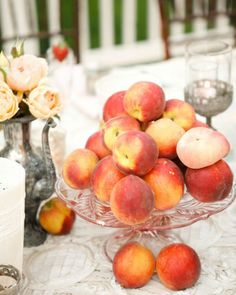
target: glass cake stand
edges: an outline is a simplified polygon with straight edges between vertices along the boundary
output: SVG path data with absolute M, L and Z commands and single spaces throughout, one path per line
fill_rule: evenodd
M 153 250 L 171 242 L 182 241 L 169 230 L 188 226 L 198 221 L 206 219 L 211 216 L 224 210 L 233 202 L 236 196 L 236 183 L 234 183 L 231 191 L 227 197 L 223 200 L 211 203 L 205 203 L 195 200 L 187 191 L 178 205 L 174 208 L 165 211 L 153 210 L 149 218 L 145 223 L 134 226 L 124 224 L 115 218 L 110 208 L 109 203 L 105 203 L 98 200 L 91 190 L 75 190 L 66 185 L 62 178 L 58 178 L 55 186 L 57 195 L 68 204 L 67 205 L 73 209 L 78 216 L 87 221 L 101 226 L 119 229 L 121 229 L 107 240 L 104 246 L 105 253 L 108 258 L 112 260 L 116 252 L 121 245 L 130 240 L 136 240 L 148 243 L 150 248 Z

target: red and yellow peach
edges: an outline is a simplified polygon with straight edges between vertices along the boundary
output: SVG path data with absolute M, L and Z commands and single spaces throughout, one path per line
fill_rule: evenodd
M 104 142 L 103 136 L 103 132 L 104 131 L 100 130 L 90 135 L 84 147 L 92 151 L 96 154 L 99 159 L 101 159 L 111 154 L 111 152 L 106 146 Z
M 123 104 L 124 102 L 124 108 L 129 115 L 137 119 L 142 122 L 147 122 L 158 119 L 162 114 L 164 110 L 165 106 L 165 96 L 163 90 L 160 86 L 156 84 L 151 82 L 142 81 L 134 84 L 127 90 L 124 99 Z
M 175 163 L 168 159 L 163 158 L 159 158 L 155 166 L 149 173 L 144 176 L 144 180 L 149 184 L 151 188 L 154 193 L 155 199 L 155 205 L 156 209 L 160 210 L 164 210 L 172 208 L 176 206 L 179 202 L 183 196 L 184 192 L 184 179 L 181 171 Z
M 129 131 L 119 136 L 113 148 L 113 157 L 114 161 L 119 169 L 123 172 L 129 174 L 131 173 L 137 175 L 142 176 L 149 172 L 154 166 L 158 157 L 158 151 L 157 146 L 154 140 L 147 133 L 140 131 Z
M 187 168 L 185 176 L 186 185 L 189 192 L 193 197 L 202 202 L 212 202 L 221 200 L 227 197 L 231 190 L 233 183 L 233 174 L 228 164 L 223 160 L 219 160 L 219 161 L 209 166 L 199 169 L 195 169 Z
M 65 159 L 63 163 L 62 175 L 64 180 L 67 185 L 75 189 L 82 189 L 89 188 L 90 186 L 90 179 L 93 172 L 97 164 L 98 160 L 98 158 L 94 152 L 88 149 L 76 149 L 68 155 Z
M 164 109 L 163 116 L 164 118 L 168 118 L 174 121 L 186 131 L 192 127 L 196 120 L 196 116 L 194 108 L 188 103 L 180 100 L 178 99 L 171 99 L 166 101 L 165 111 Z
M 167 118 L 162 118 L 154 122 L 149 125 L 145 132 L 151 136 L 154 140 L 156 143 L 159 150 L 159 157 L 163 157 L 172 159 L 176 157 L 177 156 L 176 151 L 176 147 L 179 140 L 185 132 L 183 128 L 173 121 Z
M 140 130 L 140 125 L 138 121 L 131 117 L 127 115 L 123 115 L 123 116 L 116 117 L 111 119 L 105 123 L 103 127 L 104 137 L 104 142 L 108 149 L 112 150 L 114 145 L 116 141 L 119 136 L 127 131 L 132 130 Z
M 201 265 L 200 260 L 197 254 L 194 249 L 185 244 L 181 243 L 175 243 L 162 248 L 157 257 L 156 262 L 156 269 L 158 277 L 163 284 L 168 288 L 176 291 L 181 290 L 192 287 L 198 280 L 200 275 L 201 269 Z
M 120 179 L 115 185 L 111 193 L 110 202 L 111 211 L 118 220 L 125 224 L 132 225 L 140 224 L 145 222 L 149 218 L 154 207 L 154 196 L 152 191 L 149 185 L 143 180 L 137 176 L 129 175 Z
M 137 242 L 129 242 L 120 248 L 116 254 L 113 261 L 113 272 L 115 276 L 116 280 L 122 287 L 127 288 L 138 288 L 143 286 L 148 283 L 152 276 L 155 268 L 155 259 L 151 251 L 146 247 Z
M 76 217 L 74 211 L 66 206 L 65 202 L 64 202 L 60 199 L 58 197 L 54 197 L 46 201 L 40 209 L 39 214 L 39 222 L 42 228 L 49 233 L 55 235 L 61 235 L 68 234 L 71 230 L 73 226 Z
M 103 108 L 103 118 L 104 122 L 105 122 L 115 117 L 122 115 L 127 115 L 127 113 L 124 109 L 123 102 L 124 96 L 126 92 L 124 91 L 119 91 L 110 96 L 106 101 Z
M 108 156 L 99 161 L 96 167 L 93 172 L 91 179 L 91 186 L 94 193 L 98 199 L 105 202 L 110 200 L 110 198 L 111 192 L 114 186 L 119 180 L 125 176 L 125 175 L 118 170 L 112 158 L 112 156 Z

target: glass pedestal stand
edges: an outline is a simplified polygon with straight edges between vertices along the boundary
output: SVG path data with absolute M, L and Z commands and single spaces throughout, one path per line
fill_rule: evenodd
M 107 240 L 104 246 L 104 250 L 107 257 L 112 261 L 114 255 L 120 246 L 126 242 L 132 240 L 140 241 L 147 245 L 152 249 L 154 253 L 157 253 L 158 249 L 172 242 L 181 242 L 181 239 L 171 231 L 173 229 L 188 226 L 198 221 L 206 219 L 211 216 L 224 210 L 233 202 L 236 196 L 236 184 L 234 184 L 231 191 L 227 197 L 223 200 L 212 203 L 203 203 L 195 200 L 187 191 L 177 207 L 165 211 L 153 210 L 153 211 L 149 219 L 143 224 L 133 227 L 122 223 L 115 218 L 108 203 L 101 203 L 90 190 L 76 190 L 72 189 L 65 184 L 62 178 L 59 178 L 56 183 L 56 191 L 59 197 L 66 202 L 66 204 L 74 210 L 76 214 L 85 220 L 92 223 L 106 227 L 116 228 L 120 230 L 117 232 Z

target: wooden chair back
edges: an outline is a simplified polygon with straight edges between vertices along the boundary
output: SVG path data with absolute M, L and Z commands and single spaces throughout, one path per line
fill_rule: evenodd
M 86 0 L 81 0 L 80 13 L 80 28 L 81 32 L 80 36 L 81 46 L 81 62 L 85 64 L 100 68 L 108 68 L 156 61 L 164 58 L 164 49 L 161 34 L 161 19 L 158 4 L 155 0 L 146 0 L 142 1 L 134 0 L 96 0 L 97 6 L 94 8 L 94 2 Z M 97 19 L 91 19 L 95 14 Z
M 159 8 L 161 13 L 162 27 L 162 36 L 165 48 L 165 59 L 175 55 L 183 54 L 184 50 L 184 44 L 191 40 L 214 38 L 225 40 L 234 45 L 236 35 L 235 31 L 236 21 L 236 1 L 232 0 L 157 0 L 159 4 Z

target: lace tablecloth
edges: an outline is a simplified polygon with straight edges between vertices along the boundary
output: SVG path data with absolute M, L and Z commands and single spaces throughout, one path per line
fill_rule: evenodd
M 90 224 L 78 218 L 71 234 L 63 237 L 55 237 L 49 236 L 45 244 L 39 247 L 25 249 L 24 264 L 25 280 L 26 288 L 22 294 L 27 295 L 93 295 L 129 295 L 144 295 L 153 294 L 168 295 L 172 294 L 191 295 L 211 295 L 215 294 L 226 295 L 235 295 L 236 291 L 236 265 L 235 261 L 236 253 L 236 206 L 234 204 L 223 213 L 219 213 L 218 217 L 211 218 L 206 221 L 201 221 L 191 226 L 178 230 L 173 230 L 173 233 L 179 234 L 183 241 L 192 246 L 198 253 L 200 257 L 202 268 L 201 276 L 197 284 L 193 287 L 184 291 L 174 292 L 167 289 L 160 284 L 155 274 L 150 282 L 142 288 L 138 289 L 123 289 L 116 283 L 112 271 L 112 265 L 104 253 L 104 245 L 108 238 L 113 234 L 113 230 Z
M 112 265 L 104 253 L 103 248 L 107 239 L 114 233 L 114 229 L 105 228 L 91 224 L 77 217 L 76 222 L 70 235 L 58 237 L 49 235 L 46 242 L 37 248 L 24 248 L 24 271 L 25 277 L 23 295 L 129 295 L 147 295 L 151 294 L 168 295 L 172 294 L 187 295 L 211 295 L 215 294 L 228 295 L 236 295 L 236 205 L 232 204 L 228 209 L 206 220 L 178 230 L 173 230 L 174 233 L 179 235 L 183 241 L 192 246 L 199 254 L 202 266 L 201 277 L 194 287 L 184 291 L 172 292 L 161 285 L 155 273 L 152 279 L 145 287 L 138 289 L 123 289 L 116 283 L 112 271 Z M 82 68 L 78 66 L 70 73 L 72 76 L 69 82 L 72 95 L 68 104 L 62 116 L 62 124 L 67 133 L 66 142 L 66 154 L 78 147 L 83 147 L 88 135 L 97 130 L 102 107 L 100 99 L 95 96 L 88 96 L 84 90 L 84 78 Z M 184 59 L 175 59 L 164 63 L 125 70 L 147 72 L 157 76 L 165 89 L 167 98 L 183 98 L 184 74 Z M 235 156 L 236 138 L 234 134 L 236 125 L 235 103 L 224 113 L 213 119 L 213 123 L 217 129 L 225 134 L 229 139 L 233 148 L 227 159 L 235 174 L 236 163 Z M 234 72 L 233 81 L 236 81 Z M 81 81 L 76 83 L 72 81 Z

